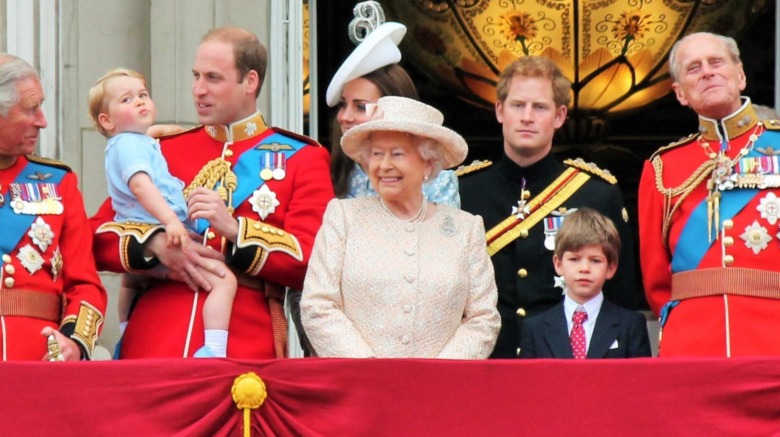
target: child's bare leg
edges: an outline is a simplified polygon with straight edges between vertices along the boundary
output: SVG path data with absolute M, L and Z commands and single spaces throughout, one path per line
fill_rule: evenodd
M 123 334 L 127 324 L 131 305 L 136 295 L 140 292 L 140 288 L 142 285 L 142 278 L 138 276 L 130 274 L 123 274 L 121 278 L 121 283 L 118 295 L 117 306 L 120 334 Z
M 229 269 L 225 269 L 227 273 L 225 277 L 220 277 L 209 272 L 201 270 L 201 272 L 212 286 L 212 290 L 209 292 L 203 307 L 203 319 L 205 329 L 212 329 L 227 330 L 229 325 L 232 308 L 237 286 L 237 281 L 235 276 Z
M 209 293 L 204 304 L 203 311 L 204 334 L 205 338 L 205 345 L 212 353 L 215 357 L 225 357 L 227 344 L 228 330 L 235 295 L 237 286 L 237 281 L 235 275 L 227 268 L 227 274 L 223 278 L 205 271 L 200 271 L 212 286 L 212 290 Z

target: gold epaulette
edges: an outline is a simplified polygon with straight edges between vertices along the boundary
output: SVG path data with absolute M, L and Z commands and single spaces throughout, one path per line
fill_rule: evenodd
M 471 163 L 466 165 L 461 165 L 454 170 L 456 176 L 461 177 L 478 171 L 486 168 L 492 165 L 492 161 L 486 160 L 475 160 Z
M 658 149 L 649 159 L 650 161 L 658 155 L 664 152 L 674 148 L 688 144 L 698 138 L 700 134 L 696 133 L 689 135 Z
M 588 163 L 580 158 L 575 159 L 568 159 L 563 162 L 564 164 L 587 172 L 594 175 L 598 176 L 611 184 L 617 184 L 617 179 L 607 170 L 602 169 L 597 166 L 593 163 Z
M 762 122 L 764 126 L 767 130 L 770 130 L 775 131 L 780 130 L 780 121 L 779 121 L 775 119 L 770 119 L 772 120 L 763 120 Z
M 71 172 L 72 170 L 69 166 L 62 162 L 54 159 L 43 157 L 34 154 L 30 154 L 25 156 L 29 161 L 41 164 L 59 168 L 66 170 L 67 172 Z
M 273 130 L 283 134 L 297 140 L 307 144 L 317 147 L 322 147 L 322 145 L 317 141 L 309 137 L 290 131 L 280 128 L 276 127 L 272 127 Z
M 187 128 L 177 125 L 168 125 L 166 126 L 180 128 L 177 130 L 172 129 L 160 135 L 151 135 L 157 139 L 163 139 L 172 138 L 182 134 L 188 133 L 194 131 L 203 127 L 202 125 L 195 126 Z

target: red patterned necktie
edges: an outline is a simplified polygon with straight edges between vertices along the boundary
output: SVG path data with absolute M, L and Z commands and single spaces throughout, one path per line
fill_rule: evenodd
M 586 359 L 586 340 L 585 331 L 582 323 L 587 320 L 588 314 L 583 310 L 578 309 L 573 315 L 573 324 L 570 335 L 570 341 L 573 353 L 575 359 Z

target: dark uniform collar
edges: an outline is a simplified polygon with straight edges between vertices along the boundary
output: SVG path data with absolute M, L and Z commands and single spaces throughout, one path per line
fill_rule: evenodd
M 724 138 L 731 140 L 744 134 L 753 128 L 759 120 L 753 108 L 749 98 L 743 96 L 744 103 L 737 111 L 720 120 L 716 120 L 699 116 L 699 130 L 704 140 L 722 142 Z
M 238 142 L 258 135 L 267 129 L 267 126 L 258 110 L 254 114 L 242 120 L 226 125 L 206 126 L 206 131 L 209 136 L 220 142 Z
M 522 167 L 512 160 L 504 153 L 501 159 L 497 164 L 497 170 L 508 179 L 519 182 L 525 179 L 527 183 L 532 183 L 549 177 L 557 174 L 556 171 L 561 165 L 551 152 L 539 161 L 526 167 Z

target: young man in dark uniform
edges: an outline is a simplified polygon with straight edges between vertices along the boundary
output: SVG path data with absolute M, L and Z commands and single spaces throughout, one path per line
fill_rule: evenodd
M 500 161 L 488 169 L 461 179 L 462 209 L 483 217 L 487 235 L 487 245 L 494 265 L 499 294 L 498 309 L 502 318 L 502 326 L 492 358 L 518 357 L 523 318 L 542 312 L 562 301 L 563 295 L 563 280 L 556 275 L 552 261 L 555 235 L 567 214 L 580 207 L 590 207 L 609 217 L 616 225 L 625 247 L 620 256 L 617 274 L 603 286 L 605 295 L 612 302 L 630 309 L 634 309 L 634 256 L 632 238 L 621 194 L 614 177 L 609 173 L 581 160 L 558 161 L 551 153 L 553 134 L 565 121 L 572 86 L 552 61 L 543 57 L 530 56 L 521 58 L 509 65 L 501 74 L 497 88 L 496 117 L 503 126 L 504 154 Z

